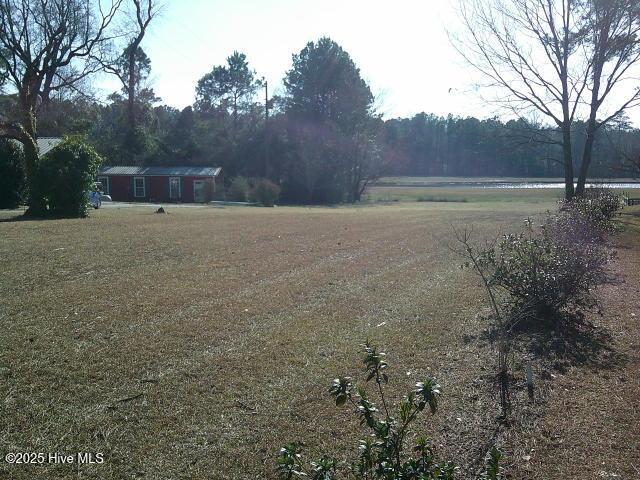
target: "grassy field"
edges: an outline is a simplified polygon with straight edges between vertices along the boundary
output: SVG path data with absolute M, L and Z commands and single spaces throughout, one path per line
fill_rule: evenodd
M 490 189 L 454 187 L 404 186 L 372 186 L 366 191 L 365 198 L 371 202 L 451 202 L 462 203 L 473 202 L 491 204 L 510 202 L 536 204 L 550 204 L 562 198 L 564 192 L 560 189 Z
M 151 208 L 102 209 L 83 220 L 0 222 L 0 297 L 0 381 L 2 385 L 0 452 L 100 452 L 106 456 L 102 465 L 0 465 L 0 478 L 174 479 L 179 478 L 273 478 L 273 455 L 286 441 L 304 441 L 307 455 L 355 453 L 360 432 L 348 408 L 336 409 L 326 392 L 331 379 L 342 374 L 357 376 L 360 368 L 359 345 L 368 338 L 388 352 L 394 401 L 425 376 L 433 376 L 445 387 L 439 415 L 422 419 L 417 430 L 433 438 L 437 452 L 461 464 L 461 478 L 473 478 L 493 440 L 497 399 L 492 384 L 493 349 L 482 339 L 484 298 L 473 277 L 458 268 L 459 261 L 449 249 L 453 226 L 473 225 L 478 241 L 518 228 L 523 218 L 553 207 L 553 202 L 520 197 L 509 202 L 409 203 L 329 208 L 168 208 L 168 215 L 153 214 Z M 517 450 L 508 458 L 511 466 L 523 463 Z
M 447 183 L 455 184 L 474 183 L 508 183 L 512 182 L 517 183 L 553 183 L 564 182 L 564 178 L 558 177 L 441 177 L 435 176 L 429 177 L 407 176 L 395 176 L 393 177 L 382 177 L 376 182 L 377 184 L 392 185 L 427 186 L 436 184 L 441 185 Z M 591 180 L 598 182 L 633 182 L 637 181 L 628 177 L 607 177 L 605 178 L 592 178 Z

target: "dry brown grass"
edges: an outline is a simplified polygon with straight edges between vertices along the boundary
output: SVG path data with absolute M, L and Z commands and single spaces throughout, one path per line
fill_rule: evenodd
M 393 387 L 402 392 L 428 374 L 445 386 L 441 412 L 418 427 L 434 439 L 439 453 L 460 463 L 462 477 L 473 477 L 494 435 L 496 398 L 490 382 L 493 354 L 486 343 L 473 338 L 483 329 L 478 306 L 485 302 L 474 278 L 458 269 L 459 260 L 446 248 L 451 239 L 450 225 L 474 224 L 479 239 L 515 229 L 523 217 L 540 212 L 551 205 L 512 202 L 488 207 L 474 204 L 421 204 L 342 208 L 168 208 L 169 215 L 155 215 L 148 209 L 103 209 L 84 220 L 0 222 L 1 307 L 0 372 L 0 451 L 104 452 L 106 460 L 102 466 L 0 466 L 0 476 L 11 478 L 150 478 L 272 478 L 276 448 L 290 440 L 303 440 L 310 458 L 322 451 L 342 456 L 354 451 L 359 434 L 348 409 L 336 410 L 326 393 L 330 378 L 359 369 L 358 345 L 368 337 L 389 353 Z
M 589 336 L 581 347 L 588 355 L 567 363 L 548 384 L 547 403 L 544 415 L 529 422 L 527 435 L 521 435 L 514 443 L 519 446 L 516 457 L 531 457 L 529 461 L 518 461 L 512 471 L 514 478 L 535 480 L 560 479 L 640 479 L 640 380 L 638 376 L 640 369 L 640 207 L 626 208 L 622 216 L 626 231 L 613 242 L 618 257 L 613 266 L 616 275 L 611 283 L 600 288 L 598 294 L 603 307 L 602 315 L 591 315 L 587 318 L 594 325 L 588 329 Z

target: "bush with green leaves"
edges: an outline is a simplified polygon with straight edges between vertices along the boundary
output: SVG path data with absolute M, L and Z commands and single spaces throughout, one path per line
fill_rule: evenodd
M 252 187 L 250 196 L 251 200 L 264 206 L 271 207 L 275 205 L 279 198 L 281 189 L 278 185 L 267 179 L 259 178 L 252 181 Z
M 490 287 L 506 295 L 506 301 L 518 319 L 533 317 L 537 319 L 556 320 L 561 311 L 593 307 L 597 304 L 592 289 L 606 279 L 606 265 L 610 257 L 600 243 L 588 238 L 579 238 L 578 228 L 587 228 L 580 219 L 573 216 L 549 216 L 540 229 L 535 229 L 531 220 L 526 219 L 524 232 L 504 235 L 496 244 L 477 252 L 478 267 L 482 269 Z M 468 261 L 464 266 L 470 266 Z
M 338 407 L 350 405 L 360 420 L 360 425 L 368 431 L 368 437 L 359 441 L 359 456 L 352 464 L 340 463 L 335 459 L 325 455 L 305 467 L 299 444 L 292 442 L 281 449 L 277 458 L 276 472 L 281 480 L 306 477 L 319 480 L 343 478 L 398 480 L 420 479 L 425 480 L 438 479 L 443 480 L 452 479 L 457 469 L 452 462 L 437 463 L 432 448 L 427 438 L 419 438 L 413 446 L 412 452 L 407 451 L 407 436 L 412 422 L 426 410 L 435 415 L 437 411 L 441 388 L 432 378 L 417 383 L 399 404 L 396 415 L 392 415 L 391 406 L 385 394 L 385 386 L 388 381 L 386 355 L 367 342 L 364 346 L 364 361 L 367 383 L 372 382 L 379 398 L 379 404 L 374 403 L 363 386 L 355 386 L 351 377 L 345 377 L 334 379 L 329 391 Z
M 14 208 L 18 206 L 23 199 L 25 184 L 24 161 L 23 152 L 18 143 L 8 139 L 0 139 L 0 208 Z
M 499 480 L 503 477 L 501 474 L 502 470 L 500 466 L 500 461 L 502 458 L 502 453 L 497 447 L 493 446 L 489 451 L 486 456 L 485 460 L 486 468 L 481 477 L 484 480 Z
M 53 216 L 70 217 L 86 217 L 89 207 L 87 193 L 91 189 L 102 159 L 94 149 L 82 139 L 77 137 L 69 137 L 58 144 L 40 160 L 37 171 L 37 187 L 46 201 L 48 213 Z
M 250 190 L 251 190 L 249 182 L 247 178 L 240 176 L 236 176 L 238 177 L 233 178 L 227 190 L 227 196 L 230 200 L 240 202 L 246 202 L 249 200 Z
M 567 216 L 574 217 L 573 221 L 580 219 L 586 223 L 590 228 L 590 234 L 600 240 L 608 234 L 617 232 L 617 226 L 615 219 L 624 205 L 621 196 L 608 189 L 598 188 L 592 188 L 585 191 L 583 195 L 576 196 L 570 200 L 561 201 L 559 214 Z

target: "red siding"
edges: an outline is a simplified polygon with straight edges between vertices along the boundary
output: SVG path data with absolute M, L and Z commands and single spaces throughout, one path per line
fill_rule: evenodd
M 128 202 L 139 201 L 162 202 L 169 202 L 169 176 L 145 176 L 146 198 L 138 198 L 134 197 L 133 186 L 133 176 L 115 175 L 109 176 L 110 195 L 114 201 L 123 201 Z M 216 183 L 216 190 L 221 184 L 221 180 L 216 181 L 210 177 L 202 177 L 186 176 L 181 178 L 181 197 L 180 202 L 190 203 L 194 203 L 194 195 L 193 186 L 194 180 L 199 180 L 212 181 Z
M 114 201 L 129 201 L 133 195 L 131 191 L 132 179 L 128 176 L 109 176 L 110 191 L 110 195 Z
M 168 194 L 168 177 L 152 176 L 154 177 L 148 177 L 149 184 L 149 188 L 148 197 L 151 202 L 165 201 L 169 201 Z
M 182 186 L 183 190 L 182 191 L 182 201 L 191 203 L 194 202 L 193 189 L 193 183 L 194 177 L 186 176 L 182 178 L 183 181 Z

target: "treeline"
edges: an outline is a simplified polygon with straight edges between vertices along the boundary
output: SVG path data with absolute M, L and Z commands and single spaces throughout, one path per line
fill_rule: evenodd
M 374 109 L 374 96 L 347 52 L 329 38 L 322 38 L 292 56 L 292 66 L 283 79 L 284 93 L 280 96 L 269 96 L 267 86 L 242 53 L 234 52 L 223 65 L 215 66 L 197 82 L 194 104 L 181 110 L 162 104 L 149 83 L 152 61 L 139 46 L 136 53 L 133 86 L 114 93 L 103 103 L 91 100 L 85 95 L 63 95 L 51 99 L 38 110 L 37 128 L 38 136 L 84 135 L 92 146 L 112 165 L 195 165 L 223 167 L 230 182 L 236 176 L 269 179 L 281 187 L 281 201 L 292 203 L 334 203 L 358 201 L 369 183 L 384 175 L 557 177 L 563 175 L 561 142 L 557 131 L 521 120 L 503 122 L 497 119 L 443 117 L 422 113 L 410 118 L 383 120 Z M 623 120 L 606 126 L 597 132 L 591 177 L 620 176 L 626 153 L 640 143 L 640 133 Z M 5 95 L 0 98 L 0 107 L 7 117 L 20 115 L 16 95 Z M 586 126 L 576 121 L 574 136 L 579 139 Z M 130 51 L 124 50 L 121 58 L 130 58 Z M 573 158 L 581 159 L 581 152 L 576 150 Z M 574 150 L 585 143 L 576 140 Z
M 207 165 L 224 167 L 227 180 L 237 176 L 267 178 L 281 186 L 281 201 L 296 203 L 336 203 L 358 201 L 367 183 L 383 172 L 382 163 L 387 157 L 379 140 L 383 122 L 374 112 L 372 93 L 348 53 L 329 38 L 306 44 L 304 49 L 292 57 L 292 67 L 284 77 L 285 95 L 264 100 L 266 85 L 250 67 L 245 55 L 235 51 L 224 65 L 215 66 L 197 82 L 195 104 L 180 111 L 167 105 L 158 105 L 161 101 L 147 82 L 151 69 L 151 61 L 140 47 L 137 56 L 135 95 L 135 130 L 131 131 L 127 98 L 124 91 L 112 94 L 105 105 L 78 97 L 51 100 L 38 113 L 38 137 L 83 134 L 110 165 Z M 6 95 L 3 100 L 9 111 L 16 99 Z
M 228 109 L 206 109 L 190 106 L 182 110 L 165 105 L 143 105 L 144 128 L 140 131 L 135 149 L 126 148 L 123 124 L 124 101 L 112 95 L 112 102 L 105 106 L 76 99 L 53 103 L 39 122 L 42 136 L 59 136 L 72 133 L 85 134 L 102 155 L 112 164 L 195 165 L 223 166 L 229 179 L 237 175 L 252 177 L 263 176 L 279 183 L 287 182 L 287 171 L 310 184 L 310 165 L 304 165 L 304 159 L 296 155 L 295 134 L 299 128 L 289 120 L 282 98 L 269 99 L 269 121 L 265 120 L 265 104 L 244 104 L 235 117 Z M 563 173 L 558 132 L 520 120 L 504 122 L 497 119 L 479 119 L 472 117 L 443 117 L 421 112 L 411 118 L 399 118 L 383 121 L 373 118 L 374 147 L 378 149 L 377 165 L 371 169 L 370 174 L 420 176 L 482 176 L 561 177 Z M 631 127 L 627 121 L 604 127 L 596 136 L 591 176 L 597 178 L 625 176 L 628 154 L 640 146 L 640 131 Z M 321 139 L 330 132 L 315 130 L 304 139 L 306 143 Z M 319 173 L 330 165 L 330 159 L 317 155 L 315 162 Z M 581 159 L 583 140 L 574 143 L 574 158 Z M 573 137 L 580 139 L 584 134 L 584 124 L 577 122 Z
M 561 132 L 541 125 L 535 125 L 522 119 L 503 122 L 497 119 L 480 120 L 476 118 L 443 117 L 422 113 L 409 118 L 387 120 L 384 126 L 384 144 L 396 153 L 396 160 L 392 170 L 393 174 L 427 176 L 506 176 L 529 177 L 563 177 Z M 590 175 L 594 178 L 625 176 L 628 155 L 640 145 L 640 131 L 631 127 L 628 121 L 623 120 L 604 126 L 596 133 Z M 573 157 L 576 161 L 576 172 L 580 167 L 586 124 L 576 121 L 573 128 Z

